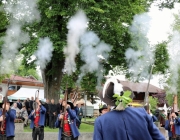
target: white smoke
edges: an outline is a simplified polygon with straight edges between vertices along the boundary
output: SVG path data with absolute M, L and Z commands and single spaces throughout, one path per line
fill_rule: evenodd
M 35 21 L 39 21 L 40 19 L 40 14 L 37 8 L 37 3 L 36 5 L 37 0 L 20 0 L 16 1 L 8 0 L 5 2 L 4 2 L 2 7 L 1 7 L 8 16 L 9 24 L 5 36 L 0 39 L 4 42 L 3 43 L 1 53 L 2 53 L 2 57 L 0 61 L 0 72 L 1 74 L 5 74 L 9 73 L 17 68 L 16 63 L 14 63 L 14 61 L 18 52 L 21 47 L 22 44 L 25 44 L 29 42 L 30 38 L 29 39 L 29 34 L 23 31 L 22 28 L 25 24 L 29 24 Z
M 174 31 L 173 34 L 171 41 L 168 45 L 168 50 L 170 57 L 170 59 L 168 63 L 169 69 L 172 75 L 171 80 L 171 84 L 170 89 L 173 94 L 177 94 L 178 81 L 179 75 L 178 71 L 180 67 L 180 58 L 179 60 L 180 52 L 180 32 L 176 31 Z
M 67 26 L 68 30 L 67 41 L 67 47 L 64 48 L 64 54 L 66 55 L 65 62 L 65 68 L 68 75 L 69 73 L 69 75 L 76 70 L 76 66 L 75 59 L 76 56 L 79 52 L 79 40 L 81 36 L 86 30 L 88 22 L 88 20 L 84 12 L 80 11 L 78 13 L 70 19 Z
M 67 73 L 69 75 L 76 70 L 76 66 L 75 59 L 76 55 L 80 53 L 81 58 L 84 62 L 84 64 L 80 69 L 81 73 L 77 82 L 79 84 L 84 75 L 88 73 L 95 73 L 98 78 L 97 81 L 100 86 L 101 80 L 103 77 L 103 67 L 101 63 L 102 59 L 100 59 L 99 55 L 104 60 L 108 58 L 108 54 L 111 50 L 113 48 L 109 45 L 100 40 L 99 38 L 94 32 L 90 31 L 86 31 L 88 26 L 88 20 L 84 12 L 83 11 L 79 11 L 78 13 L 69 20 L 67 28 L 70 30 L 68 30 L 67 41 L 67 47 L 64 48 L 64 53 L 66 57 L 65 60 L 65 69 Z
M 35 53 L 35 55 L 37 58 L 36 65 L 40 66 L 41 69 L 44 69 L 48 63 L 49 62 L 50 62 L 52 55 L 53 49 L 54 51 L 53 46 L 53 44 L 47 36 L 46 38 L 42 39 L 41 37 L 39 40 L 38 49 Z
M 132 74 L 135 81 L 138 80 L 138 77 L 148 77 L 149 73 L 148 68 L 152 65 L 154 61 L 154 57 L 153 48 L 149 43 L 147 37 L 147 35 L 150 29 L 151 17 L 146 13 L 143 14 L 134 16 L 134 19 L 132 24 L 129 29 L 130 32 L 133 36 L 133 43 L 136 43 L 137 47 L 138 45 L 138 50 L 135 50 L 131 48 L 127 49 L 125 53 L 126 59 L 128 63 L 129 68 L 129 72 Z M 135 44 L 131 44 L 132 46 Z
M 97 77 L 98 77 L 98 84 L 99 86 L 103 77 L 103 67 L 101 63 L 101 57 L 100 59 L 99 55 L 103 57 L 105 60 L 108 59 L 108 54 L 111 50 L 112 48 L 111 46 L 107 44 L 102 41 L 101 42 L 99 38 L 94 32 L 90 31 L 88 32 L 86 32 L 81 38 L 80 42 L 81 48 L 80 47 L 81 51 L 80 49 L 81 55 L 81 59 L 86 63 L 80 68 L 81 72 L 81 73 L 78 80 L 78 84 L 80 82 L 82 77 L 86 74 L 95 72 Z

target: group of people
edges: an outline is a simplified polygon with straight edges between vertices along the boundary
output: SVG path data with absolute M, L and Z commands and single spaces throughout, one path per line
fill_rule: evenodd
M 55 104 L 53 99 L 51 100 L 51 104 L 48 104 L 48 100 L 47 99 L 46 103 L 41 102 L 37 97 L 32 103 L 32 108 L 31 110 L 30 103 L 29 101 L 29 108 L 26 109 L 27 101 L 22 103 L 21 103 L 19 99 L 16 103 L 15 101 L 11 107 L 8 99 L 6 99 L 5 105 L 3 100 L 2 109 L 0 112 L 0 140 L 14 140 L 15 120 L 21 118 L 19 117 L 24 115 L 26 111 L 25 119 L 23 120 L 26 125 L 29 119 L 31 120 L 30 127 L 32 130 L 32 139 L 35 140 L 40 139 L 38 140 L 43 140 L 44 138 L 44 126 L 49 125 L 49 127 L 52 128 L 58 127 L 60 131 L 58 136 L 59 140 L 72 140 L 77 140 L 79 135 L 78 127 L 79 128 L 80 127 L 81 119 L 83 115 L 83 113 L 80 103 L 79 105 L 71 102 L 66 102 L 61 99 L 60 99 L 58 104 Z M 6 106 L 5 108 L 3 107 Z M 48 123 L 49 120 L 49 124 Z
M 99 95 L 102 101 L 110 106 L 103 105 L 98 111 L 102 114 L 96 118 L 94 126 L 93 140 L 140 140 L 165 140 L 165 137 L 161 133 L 158 128 L 154 123 L 157 119 L 150 111 L 148 107 L 140 108 L 135 108 L 122 103 L 123 102 L 123 98 L 128 99 L 123 97 L 125 92 L 131 89 L 121 86 L 117 86 L 112 82 L 109 84 L 105 84 L 104 89 Z M 31 120 L 30 127 L 32 130 L 32 136 L 33 140 L 37 140 L 37 136 L 40 140 L 44 140 L 44 127 L 46 124 L 46 117 L 47 113 L 51 117 L 50 112 L 54 115 L 54 119 L 49 117 L 50 126 L 59 128 L 58 136 L 58 140 L 77 140 L 80 134 L 78 128 L 78 123 L 81 123 L 80 119 L 78 116 L 84 114 L 79 110 L 81 110 L 79 105 L 78 107 L 74 101 L 69 101 L 59 100 L 59 104 L 55 105 L 53 100 L 51 100 L 51 104 L 53 104 L 53 106 L 48 105 L 48 100 L 44 105 L 37 97 L 32 105 L 33 107 L 27 118 Z M 0 111 L 0 140 L 10 140 L 14 140 L 14 131 L 15 127 L 14 125 L 14 121 L 16 117 L 16 110 L 10 107 L 8 99 L 5 105 L 4 101 L 2 106 L 3 110 Z M 168 119 L 166 119 L 164 127 L 168 130 L 169 134 L 169 140 L 180 140 L 180 118 L 173 112 L 168 114 Z M 121 98 L 114 98 L 114 94 L 119 97 Z M 116 86 L 116 92 L 114 92 L 114 87 Z M 53 120 L 55 122 L 50 122 Z
M 58 116 L 58 114 L 63 112 L 63 100 L 61 99 L 58 100 L 60 101 L 56 104 L 55 105 L 54 99 L 50 99 L 52 100 L 50 101 L 47 99 L 45 103 L 43 104 L 46 109 L 45 122 L 45 126 L 49 126 L 51 128 L 55 128 L 55 123 Z M 82 105 L 76 102 L 70 101 L 74 103 L 73 104 L 75 108 L 76 114 L 79 121 L 77 123 L 77 127 L 80 128 L 81 120 L 83 116 L 83 111 L 81 106 Z

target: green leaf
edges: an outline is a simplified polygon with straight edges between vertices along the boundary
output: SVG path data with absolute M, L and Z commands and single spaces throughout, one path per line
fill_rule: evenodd
M 123 96 L 128 97 L 131 95 L 131 91 L 125 91 L 123 95 Z
M 115 98 L 120 96 L 118 94 L 114 94 L 113 97 Z

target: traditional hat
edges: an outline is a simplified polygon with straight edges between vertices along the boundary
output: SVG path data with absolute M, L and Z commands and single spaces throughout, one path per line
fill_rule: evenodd
M 73 108 L 74 110 L 74 106 L 73 103 L 68 101 L 67 104 L 69 104 L 72 110 Z
M 108 109 L 107 105 L 104 104 L 100 109 L 99 107 L 99 111 L 101 114 L 103 109 Z
M 101 100 L 107 104 L 112 106 L 116 106 L 115 104 L 116 100 L 113 96 L 114 94 L 118 94 L 122 96 L 124 93 L 124 91 L 131 91 L 131 93 L 130 97 L 133 98 L 133 94 L 132 90 L 128 87 L 123 86 L 120 82 L 121 81 L 117 78 L 119 77 L 113 76 L 109 78 L 105 83 L 102 91 L 99 92 L 99 96 Z

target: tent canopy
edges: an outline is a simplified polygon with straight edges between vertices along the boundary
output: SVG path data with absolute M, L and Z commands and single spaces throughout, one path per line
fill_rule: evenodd
M 42 89 L 29 88 L 21 87 L 19 90 L 10 96 L 8 96 L 8 99 L 13 100 L 15 100 L 19 99 L 24 100 L 28 98 L 34 97 L 35 99 L 35 95 L 37 91 L 38 89 L 39 91 L 39 99 L 44 99 L 44 89 L 40 88 Z

